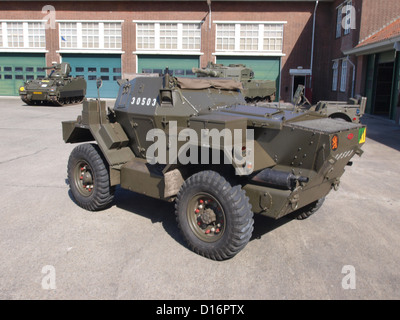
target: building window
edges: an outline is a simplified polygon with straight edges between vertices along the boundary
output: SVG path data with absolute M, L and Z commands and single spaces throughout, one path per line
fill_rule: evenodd
M 160 45 L 160 49 L 178 49 L 178 26 L 177 24 L 167 23 L 160 23 L 160 34 L 159 39 Z
M 222 25 L 217 25 L 217 29 L 216 48 L 218 50 L 222 50 L 233 51 L 235 48 L 235 24 L 220 24 Z
M 201 28 L 200 30 L 201 25 L 196 23 L 190 23 L 186 24 L 182 24 L 182 49 L 187 50 L 200 50 L 201 44 Z
M 243 52 L 258 51 L 282 53 L 283 47 L 283 23 L 231 23 L 217 22 L 216 45 L 216 51 L 239 51 Z
M 61 38 L 60 47 L 63 48 L 76 48 L 78 47 L 77 43 L 77 23 L 60 23 L 60 34 Z
M 122 24 L 119 22 L 60 22 L 60 49 L 122 49 Z
M 121 33 L 122 27 L 121 23 L 104 23 L 104 48 L 109 49 L 107 48 L 117 49 L 122 48 L 122 37 Z
M 139 23 L 141 24 L 137 24 L 137 48 L 140 49 L 155 49 L 155 24 L 147 23 Z
M 99 48 L 99 24 L 97 23 L 82 23 L 82 47 L 85 48 Z
M 342 33 L 342 28 L 344 28 L 344 32 L 343 34 L 346 35 L 350 33 L 350 31 L 353 21 L 352 22 L 353 9 L 352 4 L 352 0 L 349 0 L 344 2 L 339 6 L 337 8 L 336 32 L 336 38 L 340 38 L 342 34 L 341 31 Z
M 200 51 L 201 47 L 201 23 L 186 23 L 164 22 L 156 22 L 152 23 L 144 22 L 137 22 L 136 35 L 136 46 L 137 50 L 173 50 Z
M 264 25 L 264 50 L 267 51 L 282 51 L 283 37 L 283 25 L 281 24 L 278 24 L 274 25 Z
M 342 21 L 342 6 L 340 6 L 337 8 L 337 12 L 336 29 L 336 38 L 340 38 L 341 37 Z
M 332 91 L 337 91 L 338 75 L 338 60 L 335 60 L 333 63 L 333 68 L 332 66 L 333 72 L 332 87 Z
M 46 47 L 45 38 L 45 27 L 44 22 L 24 22 L 14 21 L 12 22 L 0 22 L 0 47 L 5 48 L 22 48 L 26 49 L 35 48 L 43 49 Z
M 345 92 L 346 91 L 347 79 L 347 60 L 342 60 L 341 74 L 340 89 L 341 92 Z
M 243 51 L 253 51 L 258 50 L 259 27 L 257 24 L 256 24 L 246 24 L 241 26 L 240 31 L 240 50 Z
M 346 10 L 346 14 L 345 18 L 346 20 L 345 24 L 344 35 L 346 35 L 350 33 L 351 26 L 352 22 L 351 20 L 352 14 L 352 1 L 348 1 L 346 5 L 345 6 Z
M 43 23 L 39 22 L 34 22 L 36 23 L 28 23 L 28 31 L 29 47 L 32 48 L 45 48 L 45 27 Z
M 7 29 L 8 47 L 16 48 L 20 48 L 24 47 L 23 27 L 23 23 L 21 22 L 10 22 L 12 23 L 7 23 Z

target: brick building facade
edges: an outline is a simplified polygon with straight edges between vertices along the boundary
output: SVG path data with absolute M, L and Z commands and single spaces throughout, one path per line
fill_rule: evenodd
M 16 88 L 26 79 L 44 75 L 40 66 L 54 62 L 66 61 L 71 63 L 73 76 L 83 76 L 88 82 L 88 93 L 94 95 L 94 79 L 100 75 L 106 83 L 103 96 L 113 97 L 116 93 L 116 79 L 129 76 L 134 73 L 158 72 L 167 66 L 178 76 L 193 76 L 190 71 L 192 67 L 204 67 L 208 61 L 223 63 L 243 63 L 253 68 L 257 79 L 275 79 L 281 101 L 290 101 L 297 84 L 305 84 L 309 95 L 314 102 L 323 99 L 346 100 L 352 95 L 365 93 L 366 65 L 368 58 L 346 53 L 354 49 L 360 41 L 400 14 L 399 2 L 395 0 L 386 0 L 384 6 L 373 0 L 336 0 L 246 1 L 201 0 L 195 1 L 16 1 L 0 2 L 0 95 L 16 94 Z M 43 20 L 47 17 L 54 20 L 54 28 L 47 28 Z
M 0 2 L 3 44 L 0 48 L 0 61 L 3 65 L 1 81 L 9 80 L 20 81 L 28 75 L 15 73 L 7 75 L 4 70 L 11 55 L 16 59 L 15 54 L 21 55 L 21 59 L 43 58 L 45 64 L 71 60 L 74 75 L 85 76 L 87 80 L 94 79 L 95 72 L 90 77 L 89 66 L 74 65 L 80 61 L 84 63 L 97 60 L 107 65 L 107 57 L 113 57 L 121 62 L 110 63 L 110 67 L 117 72 L 104 76 L 105 80 L 134 73 L 158 70 L 168 65 L 171 69 L 178 70 L 178 75 L 189 73 L 191 67 L 205 66 L 208 61 L 227 63 L 244 63 L 255 68 L 256 77 L 260 79 L 275 79 L 280 92 L 281 100 L 291 100 L 293 80 L 289 70 L 301 67 L 306 70 L 310 68 L 313 24 L 314 1 L 212 1 L 210 6 L 204 1 L 56 1 L 52 2 L 24 1 Z M 41 46 L 31 46 L 27 39 L 35 22 L 38 23 L 47 15 L 41 11 L 45 5 L 52 5 L 55 9 L 55 28 L 44 29 L 45 39 Z M 117 26 L 118 40 L 113 39 L 112 44 L 104 42 L 105 30 L 111 23 Z M 318 24 L 329 18 L 331 1 L 320 1 L 318 14 L 325 15 Z M 20 43 L 6 43 L 5 39 L 13 33 L 22 32 Z M 8 94 L 11 89 L 2 89 L 0 94 Z M 21 69 L 16 61 L 14 66 L 9 67 Z M 18 31 L 19 25 L 26 30 Z M 93 37 L 101 38 L 93 41 Z M 91 70 L 97 67 L 93 65 Z

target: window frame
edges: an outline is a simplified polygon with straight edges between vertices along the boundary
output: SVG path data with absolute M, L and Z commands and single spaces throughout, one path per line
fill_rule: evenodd
M 338 84 L 339 68 L 339 60 L 337 59 L 335 60 L 333 60 L 333 64 L 332 68 L 333 72 L 332 77 L 332 91 L 336 92 L 338 88 Z
M 284 47 L 284 25 L 288 22 L 284 21 L 213 21 L 216 26 L 215 47 L 215 52 L 219 54 L 228 53 L 251 53 L 255 54 L 258 53 L 278 55 L 282 55 Z M 234 35 L 226 38 L 230 39 L 234 39 L 234 47 L 223 48 L 224 42 L 223 37 L 219 33 L 223 25 L 234 25 Z M 257 39 L 255 46 L 253 41 L 250 49 L 246 48 L 246 38 L 242 35 L 250 30 L 246 30 L 250 25 L 257 27 L 250 31 L 253 33 L 252 40 Z M 275 49 L 266 49 L 266 46 L 271 46 L 273 45 Z M 275 30 L 267 30 L 272 27 L 275 27 Z M 274 44 L 268 43 L 273 40 Z M 277 40 L 279 40 L 280 44 L 277 44 Z M 254 32 L 258 33 L 255 36 Z M 270 36 L 267 36 L 269 31 Z M 245 39 L 244 42 L 241 40 Z M 277 50 L 277 46 L 279 46 Z
M 183 52 L 187 53 L 190 52 L 200 54 L 201 52 L 202 26 L 201 21 L 183 21 L 163 20 L 158 21 L 134 20 L 133 21 L 136 25 L 136 53 L 149 52 Z M 147 26 L 148 35 L 139 33 L 142 31 L 146 31 L 145 26 Z M 189 25 L 194 25 L 194 28 L 188 29 L 183 28 Z M 190 34 L 190 31 L 195 31 L 194 33 Z M 172 28 L 162 28 L 168 26 Z M 169 43 L 167 38 L 171 38 Z M 176 41 L 172 41 L 172 39 L 176 39 Z M 194 46 L 189 46 L 194 43 Z M 145 40 L 147 35 L 147 42 Z M 147 43 L 148 46 L 143 45 Z
M 3 50 L 7 50 L 7 49 L 15 51 L 25 50 L 30 51 L 46 51 L 46 42 L 45 21 L 41 20 L 0 20 L 0 30 L 1 34 L 0 39 L 0 49 Z M 14 24 L 18 24 L 21 27 L 14 29 L 18 31 L 16 35 L 11 33 L 13 29 L 11 26 Z M 8 41 L 15 36 L 19 38 L 16 42 L 12 41 Z M 39 37 L 39 41 L 31 41 L 31 37 Z
M 351 33 L 351 27 L 345 28 L 343 28 L 343 9 L 346 8 L 346 13 L 345 17 L 347 17 L 347 13 L 349 9 L 349 7 L 352 7 L 352 0 L 346 0 L 336 7 L 337 12 L 336 27 L 336 31 L 335 38 L 337 39 L 347 35 Z M 350 19 L 349 24 L 346 24 L 346 26 L 351 26 L 352 24 L 352 13 L 351 15 L 350 13 L 349 18 Z M 343 34 L 342 33 L 342 29 L 344 29 Z
M 347 84 L 348 68 L 348 64 L 347 59 L 342 59 L 341 62 L 341 70 L 340 87 L 340 92 L 346 92 L 347 90 Z
M 123 20 L 57 20 L 59 27 L 58 38 L 59 36 L 59 52 L 91 52 L 95 53 L 114 52 L 122 53 L 122 36 Z M 73 38 L 72 45 L 68 46 L 64 44 L 62 38 L 64 36 Z M 69 27 L 70 34 L 62 33 Z M 112 31 L 116 34 L 106 34 L 106 31 Z M 116 25 L 116 28 L 110 28 L 112 24 Z M 92 25 L 87 29 L 84 27 Z M 91 42 L 94 46 L 89 46 Z M 114 42 L 114 47 L 110 46 Z M 65 25 L 70 24 L 70 27 Z M 109 25 L 106 28 L 105 25 Z M 86 30 L 86 34 L 83 33 Z
M 341 5 L 337 7 L 337 14 L 336 25 L 336 29 L 335 38 L 337 39 L 341 38 L 342 34 L 342 16 L 343 18 L 342 10 L 343 4 L 341 4 Z
M 350 34 L 352 21 L 351 22 L 352 16 L 351 11 L 348 19 L 350 20 L 348 25 L 347 23 L 346 26 L 350 26 L 348 28 L 344 28 L 344 30 L 343 34 L 346 35 Z M 346 7 L 346 18 L 348 15 L 348 10 L 350 10 L 352 9 L 348 9 L 352 6 L 352 0 L 348 0 L 342 5 Z

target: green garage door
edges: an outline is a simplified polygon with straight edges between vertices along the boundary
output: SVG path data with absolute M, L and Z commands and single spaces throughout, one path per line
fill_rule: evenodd
M 75 77 L 83 77 L 87 83 L 87 92 L 86 97 L 91 98 L 97 97 L 96 79 L 100 77 L 103 81 L 103 85 L 100 89 L 100 96 L 103 98 L 116 98 L 119 88 L 116 80 L 121 79 L 121 55 L 109 54 L 62 54 L 62 61 L 70 63 L 71 69 L 71 75 Z
M 138 73 L 155 73 L 162 74 L 167 66 L 168 67 L 172 75 L 180 77 L 195 77 L 192 71 L 192 67 L 199 67 L 199 56 L 159 55 L 138 55 Z
M 261 80 L 275 80 L 276 82 L 277 93 L 276 96 L 278 99 L 280 92 L 279 93 L 280 71 L 280 57 L 272 57 L 234 56 L 217 56 L 217 64 L 222 64 L 227 66 L 230 64 L 244 64 L 249 68 L 253 69 L 255 75 L 254 79 Z
M 19 87 L 24 85 L 24 81 L 39 78 L 45 76 L 45 70 L 42 68 L 46 67 L 44 54 L 3 53 L 0 53 L 0 95 L 11 96 L 17 96 L 18 94 Z

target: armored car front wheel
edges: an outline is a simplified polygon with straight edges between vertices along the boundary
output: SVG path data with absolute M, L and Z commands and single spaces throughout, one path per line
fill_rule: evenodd
M 107 208 L 113 200 L 114 190 L 110 185 L 108 166 L 105 160 L 102 156 L 101 152 L 98 146 L 94 144 L 83 144 L 77 146 L 72 152 L 69 158 L 67 171 L 68 173 L 68 180 L 70 185 L 70 189 L 74 198 L 78 205 L 87 210 L 92 211 L 97 211 Z
M 178 225 L 184 238 L 192 250 L 201 255 L 214 260 L 223 260 L 231 258 L 244 248 L 250 239 L 253 231 L 253 215 L 248 198 L 240 186 L 233 186 L 215 171 L 202 171 L 188 178 L 182 186 L 177 196 L 176 203 L 176 213 Z

